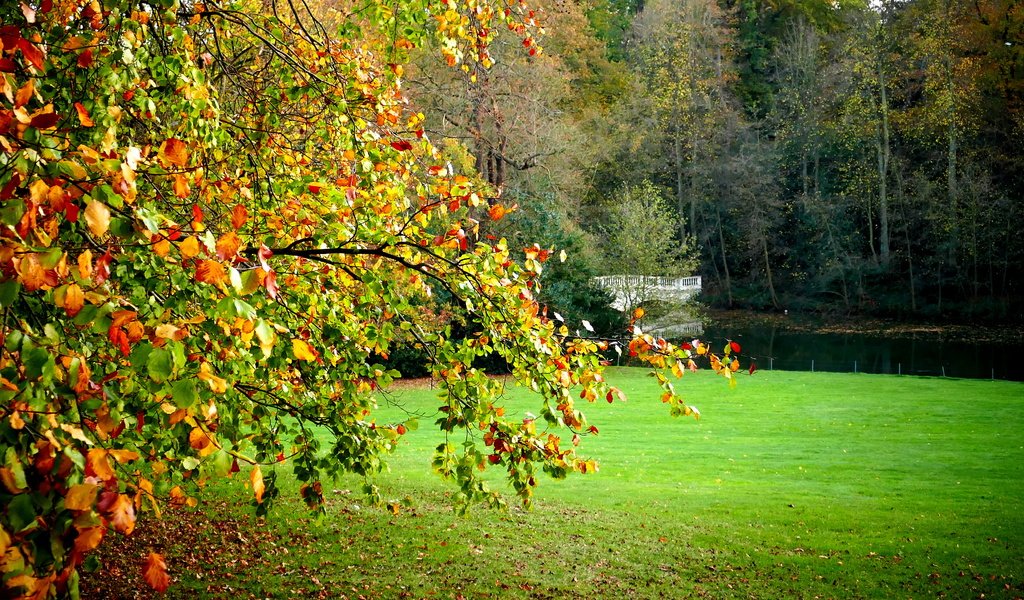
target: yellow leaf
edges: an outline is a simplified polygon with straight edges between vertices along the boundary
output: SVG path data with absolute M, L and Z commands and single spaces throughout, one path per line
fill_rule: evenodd
M 197 256 L 199 253 L 200 248 L 198 239 L 194 236 L 190 236 L 182 241 L 179 247 L 179 251 L 183 259 L 188 259 Z
M 190 431 L 189 438 L 190 445 L 193 449 L 197 450 L 200 456 L 207 456 L 218 449 L 212 438 L 212 434 L 199 427 L 195 427 Z
M 257 503 L 262 503 L 262 500 L 265 489 L 261 470 L 259 465 L 255 465 L 250 474 L 250 480 Z
M 206 382 L 214 393 L 224 393 L 227 389 L 228 385 L 226 380 L 217 376 L 213 372 L 212 368 L 207 362 L 203 362 L 200 367 L 199 379 Z
M 161 515 L 160 507 L 154 492 L 154 487 L 151 481 L 141 477 L 138 483 L 138 491 L 136 495 L 135 502 L 137 507 L 141 508 L 142 504 L 142 498 L 144 497 L 148 499 L 154 511 L 154 512 L 158 519 Z
M 120 449 L 111 449 L 106 452 L 118 462 L 123 464 L 129 462 L 140 459 L 139 453 L 130 450 Z
M 104 204 L 96 200 L 90 200 L 87 205 L 84 212 L 85 219 L 88 226 L 93 235 L 97 237 L 101 237 L 105 235 L 109 228 L 110 216 L 110 211 Z
M 297 338 L 292 338 L 292 350 L 295 357 L 300 360 L 313 361 L 317 361 L 317 355 L 314 349 L 305 341 Z
M 81 511 L 90 509 L 94 506 L 97 493 L 99 489 L 98 485 L 87 483 L 72 485 L 66 495 L 64 501 L 64 507 L 69 510 Z

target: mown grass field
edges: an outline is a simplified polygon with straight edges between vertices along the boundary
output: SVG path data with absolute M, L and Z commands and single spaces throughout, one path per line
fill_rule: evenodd
M 148 547 L 164 553 L 175 581 L 169 595 L 182 597 L 551 598 L 1015 598 L 1024 597 L 1024 385 L 1018 383 L 827 373 L 759 372 L 732 390 L 711 373 L 688 374 L 680 384 L 704 415 L 700 421 L 669 418 L 653 381 L 640 369 L 611 369 L 608 379 L 628 392 L 629 402 L 592 405 L 589 415 L 601 435 L 584 439 L 585 453 L 601 460 L 599 473 L 541 484 L 534 511 L 477 509 L 464 518 L 453 514 L 448 486 L 429 471 L 430 451 L 441 439 L 425 415 L 418 430 L 407 434 L 380 484 L 386 495 L 408 504 L 398 515 L 361 505 L 359 478 L 328 484 L 328 515 L 311 518 L 289 483 L 275 513 L 265 520 L 254 518 L 243 479 L 204 490 L 198 512 L 182 511 L 145 524 L 128 540 L 111 540 L 102 557 L 104 569 L 84 579 L 83 594 L 132 596 L 138 585 L 134 557 Z M 402 390 L 402 408 L 384 407 L 396 420 L 404 409 L 432 415 L 436 404 L 430 388 Z M 513 414 L 537 409 L 522 392 L 512 391 L 505 407 Z

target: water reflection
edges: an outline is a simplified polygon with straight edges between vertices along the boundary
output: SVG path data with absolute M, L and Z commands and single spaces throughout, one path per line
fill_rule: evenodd
M 1024 381 L 1024 366 L 1021 362 L 1024 344 L 988 343 L 980 344 L 944 340 L 936 334 L 890 337 L 852 333 L 819 333 L 789 330 L 777 325 L 757 325 L 734 327 L 711 324 L 705 327 L 701 339 L 707 340 L 714 348 L 723 344 L 727 338 L 741 342 L 744 353 L 756 359 L 758 369 L 768 369 L 943 376 L 969 378 L 990 378 Z

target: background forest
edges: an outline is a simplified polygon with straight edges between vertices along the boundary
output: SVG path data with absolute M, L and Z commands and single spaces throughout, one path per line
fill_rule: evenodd
M 570 260 L 546 272 L 545 300 L 569 316 L 600 320 L 607 297 L 580 282 L 593 275 L 621 273 L 674 274 L 695 268 L 704 278 L 705 299 L 720 307 L 809 310 L 902 317 L 1021 320 L 1024 241 L 1017 231 L 1021 218 L 1024 51 L 1024 5 L 1013 0 L 778 0 L 600 0 L 592 4 L 542 0 L 538 16 L 547 30 L 542 52 L 523 51 L 522 42 L 512 34 L 495 43 L 493 68 L 448 69 L 425 57 L 408 76 L 409 96 L 429 116 L 432 136 L 461 140 L 476 159 L 462 153 L 460 168 L 474 168 L 521 209 L 500 223 L 502 235 L 570 249 Z M 678 224 L 666 233 L 683 252 L 648 252 L 665 244 L 656 232 L 620 235 L 631 204 L 648 202 L 636 189 L 648 189 Z

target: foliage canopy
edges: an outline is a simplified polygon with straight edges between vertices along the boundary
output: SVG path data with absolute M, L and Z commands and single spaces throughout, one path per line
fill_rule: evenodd
M 379 365 L 397 339 L 411 338 L 427 349 L 443 415 L 436 423 L 451 440 L 437 448 L 433 468 L 459 485 L 459 503 L 502 502 L 479 476 L 489 464 L 504 469 L 516 494 L 529 503 L 540 469 L 557 478 L 597 467 L 574 452 L 580 436 L 593 431 L 576 403 L 620 396 L 601 376 L 602 341 L 572 331 L 536 302 L 539 277 L 552 250 L 535 245 L 520 249 L 481 233 L 481 221 L 501 219 L 505 210 L 485 187 L 446 165 L 422 129 L 423 115 L 407 110 L 400 83 L 408 51 L 434 35 L 448 64 L 490 64 L 488 44 L 499 26 L 514 30 L 529 53 L 536 51 L 534 14 L 524 5 L 452 0 L 417 0 L 401 6 L 374 1 L 314 17 L 305 3 L 45 0 L 0 8 L 0 307 L 2 322 L 0 373 L 0 569 L 5 596 L 77 595 L 77 568 L 110 530 L 131 534 L 139 510 L 190 502 L 191 484 L 247 468 L 257 510 L 266 510 L 278 491 L 266 465 L 289 460 L 311 508 L 322 506 L 321 480 L 344 471 L 371 476 L 382 468 L 382 457 L 416 421 L 385 423 L 374 421 L 375 394 L 400 374 Z M 499 383 L 473 365 L 491 353 L 507 361 L 516 380 L 539 395 L 538 419 L 506 418 Z M 655 365 L 680 370 L 690 354 L 708 355 L 716 369 L 731 378 L 735 358 L 713 356 L 705 347 L 682 349 L 638 332 L 628 350 Z M 437 294 L 446 296 L 470 333 L 455 337 L 449 323 L 423 316 Z M 158 591 L 169 584 L 163 557 L 152 552 L 145 561 L 144 578 Z M 692 414 L 664 377 L 659 377 L 674 412 Z M 320 447 L 312 427 L 331 431 L 331 448 Z M 573 433 L 573 444 L 562 443 L 561 428 Z

